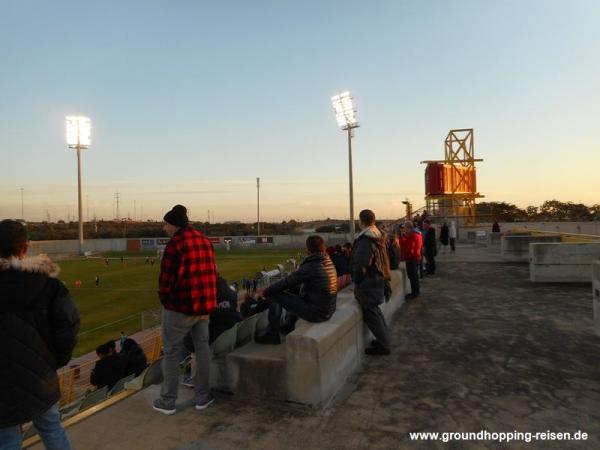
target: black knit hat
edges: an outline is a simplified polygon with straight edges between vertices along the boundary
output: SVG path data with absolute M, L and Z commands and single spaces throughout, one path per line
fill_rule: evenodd
M 184 227 L 188 224 L 189 220 L 187 216 L 187 210 L 184 206 L 180 205 L 175 205 L 170 211 L 166 213 L 164 217 L 164 221 L 174 226 L 180 227 Z

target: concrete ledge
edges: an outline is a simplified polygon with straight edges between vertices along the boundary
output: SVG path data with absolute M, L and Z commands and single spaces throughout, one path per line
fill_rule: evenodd
M 249 344 L 230 353 L 226 359 L 229 390 L 242 397 L 265 397 L 317 406 L 326 404 L 344 384 L 347 378 L 359 368 L 365 344 L 370 339 L 370 333 L 362 321 L 362 311 L 354 297 L 354 286 L 350 285 L 338 293 L 337 309 L 330 320 L 322 323 L 311 323 L 299 320 L 295 330 L 287 336 L 284 344 L 277 346 L 263 346 L 255 344 Z M 392 299 L 380 307 L 388 322 L 404 302 L 406 279 L 405 267 L 403 263 L 400 269 L 392 272 Z
M 535 243 L 560 242 L 561 240 L 560 236 L 544 235 L 505 235 L 501 237 L 501 252 L 503 260 L 509 262 L 529 262 L 529 244 Z
M 600 335 L 600 261 L 595 261 L 592 265 L 592 280 L 593 302 L 593 312 L 595 329 L 597 334 Z
M 285 345 L 274 346 L 270 345 L 261 345 L 254 343 L 249 343 L 228 354 L 226 358 L 228 379 L 228 383 L 233 393 L 242 398 L 254 398 L 267 397 L 271 399 L 282 401 L 287 399 L 285 382 L 286 378 L 286 368 Z
M 533 282 L 590 282 L 592 278 L 592 273 L 591 266 L 594 260 L 600 259 L 600 243 L 593 243 L 533 243 L 529 245 L 530 279 Z

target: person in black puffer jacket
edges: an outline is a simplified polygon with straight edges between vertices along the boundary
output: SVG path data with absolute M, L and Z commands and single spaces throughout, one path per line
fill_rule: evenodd
M 32 420 L 47 448 L 70 449 L 66 434 L 60 423 L 60 415 L 57 405 L 61 395 L 56 370 L 68 363 L 76 343 L 80 320 L 78 312 L 68 290 L 56 277 L 60 269 L 46 255 L 26 259 L 27 243 L 26 227 L 18 221 L 4 220 L 0 222 L 0 294 L 0 366 L 0 441 L 9 448 L 21 448 L 21 425 Z
M 276 283 L 265 289 L 262 295 L 269 304 L 269 327 L 265 334 L 256 336 L 255 341 L 262 344 L 280 344 L 280 331 L 287 333 L 293 331 L 296 321 L 301 318 L 310 322 L 321 322 L 329 320 L 335 311 L 337 298 L 337 277 L 335 268 L 330 258 L 326 253 L 323 239 L 319 236 L 314 235 L 307 238 L 306 245 L 309 255 L 301 264 L 298 270 Z M 280 327 L 282 307 L 288 311 L 284 328 Z M 289 292 L 300 285 L 300 296 Z

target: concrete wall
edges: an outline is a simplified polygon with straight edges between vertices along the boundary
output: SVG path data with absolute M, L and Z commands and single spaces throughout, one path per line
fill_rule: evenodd
M 530 243 L 529 248 L 530 272 L 530 280 L 533 282 L 590 282 L 592 277 L 591 265 L 593 261 L 600 259 L 600 242 L 598 243 Z
M 516 235 L 505 235 L 501 237 L 501 254 L 504 261 L 511 262 L 529 262 L 529 244 L 533 243 L 550 242 L 560 242 L 561 240 L 560 236 L 532 235 L 528 236 Z
M 597 334 L 600 335 L 600 261 L 595 261 L 592 266 L 592 279 L 593 301 L 593 312 L 595 329 Z
M 51 255 L 76 255 L 78 252 L 78 240 L 55 240 L 53 241 L 31 241 L 30 245 L 29 254 L 33 256 L 41 253 L 45 253 Z M 309 234 L 302 235 L 280 235 L 273 236 L 273 244 L 247 244 L 243 243 L 242 238 L 252 238 L 238 236 L 232 237 L 232 248 L 268 248 L 272 246 L 294 248 L 303 248 Z M 127 251 L 127 241 L 134 239 L 148 239 L 155 242 L 156 238 L 115 238 L 113 239 L 88 239 L 84 241 L 84 251 L 100 252 L 115 251 Z M 350 234 L 322 233 L 314 233 L 321 236 L 325 241 L 327 245 L 332 245 L 341 244 L 350 241 Z M 223 237 L 219 237 L 220 243 L 214 246 L 218 248 L 225 248 L 223 241 Z M 156 245 L 149 247 L 143 245 L 141 249 L 148 250 L 156 250 Z
M 226 360 L 229 387 L 232 392 L 241 397 L 263 397 L 288 401 L 317 406 L 326 404 L 344 384 L 348 377 L 360 368 L 366 342 L 371 341 L 370 333 L 363 322 L 361 309 L 355 299 L 353 284 L 339 292 L 336 312 L 329 321 L 321 323 L 311 323 L 299 320 L 295 330 L 286 337 L 285 344 L 280 346 L 262 346 L 255 344 L 249 344 L 238 349 L 227 355 Z M 387 321 L 391 321 L 393 316 L 403 304 L 406 291 L 406 272 L 403 264 L 400 269 L 392 272 L 392 299 L 380 307 Z
M 52 241 L 31 241 L 28 253 L 33 256 L 41 253 L 45 253 L 50 255 L 55 254 L 77 254 L 79 250 L 78 244 L 78 240 L 56 240 Z M 125 251 L 127 248 L 127 239 L 123 238 L 117 238 L 113 239 L 91 239 L 84 241 L 84 251 L 102 252 L 113 251 Z

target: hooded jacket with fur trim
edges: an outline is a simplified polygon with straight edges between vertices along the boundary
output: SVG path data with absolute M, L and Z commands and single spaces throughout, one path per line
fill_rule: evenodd
M 60 392 L 56 370 L 67 363 L 76 344 L 80 321 L 78 312 L 67 288 L 56 278 L 60 268 L 46 256 L 20 259 L 16 258 L 0 259 L 0 428 L 22 424 L 33 419 L 46 411 L 60 399 Z

